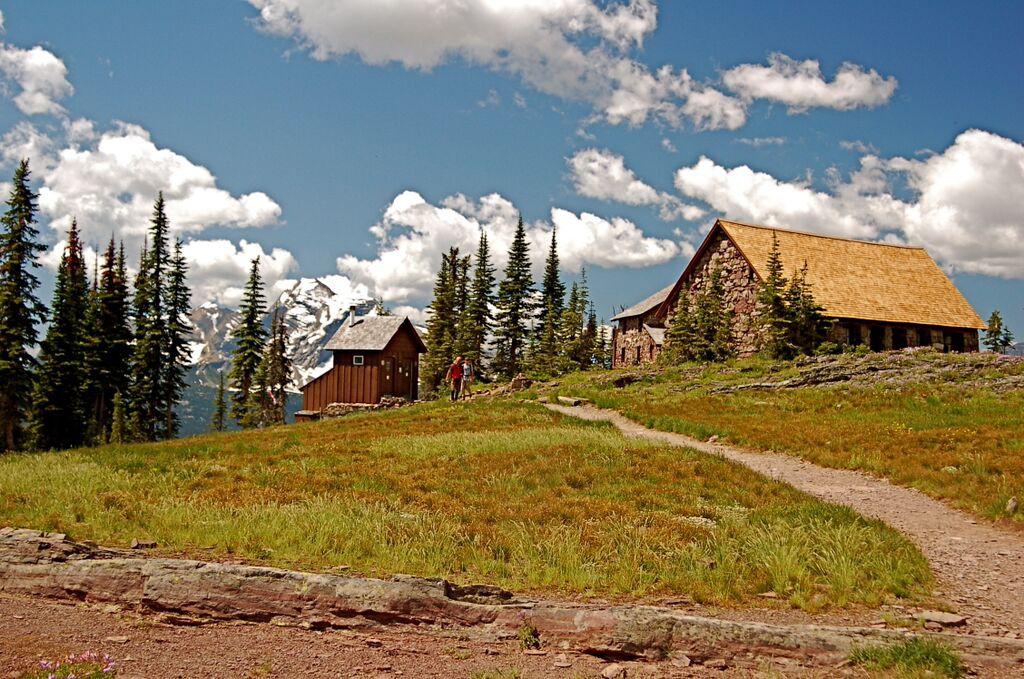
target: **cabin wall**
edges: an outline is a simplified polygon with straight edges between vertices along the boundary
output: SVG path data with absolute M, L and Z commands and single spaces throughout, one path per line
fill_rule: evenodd
M 407 331 L 396 333 L 382 353 L 379 361 L 381 370 L 380 375 L 380 394 L 401 397 L 411 401 L 418 399 L 419 363 L 419 346 Z
M 863 345 L 874 351 L 898 350 L 911 347 L 929 347 L 944 352 L 975 352 L 979 350 L 979 332 L 975 329 L 957 328 L 877 322 L 854 319 L 836 319 L 829 333 L 828 340 L 836 343 L 854 346 Z
M 618 321 L 618 327 L 613 330 L 612 344 L 613 348 L 613 356 L 612 367 L 616 368 L 647 364 L 656 359 L 659 349 L 650 335 L 643 327 L 645 323 L 654 327 L 661 327 L 663 323 L 653 310 L 646 315 L 631 317 Z
M 362 352 L 352 351 L 334 351 L 332 369 L 303 388 L 303 410 L 319 411 L 331 403 L 377 403 L 380 399 L 381 369 L 380 362 L 381 352 L 373 351 Z M 353 360 L 356 355 L 363 356 L 363 365 L 355 365 Z

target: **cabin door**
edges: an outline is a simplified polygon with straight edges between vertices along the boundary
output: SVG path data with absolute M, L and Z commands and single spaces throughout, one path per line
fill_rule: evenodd
M 396 357 L 386 357 L 382 360 L 383 366 L 383 385 L 382 394 L 394 396 L 401 393 L 397 391 Z

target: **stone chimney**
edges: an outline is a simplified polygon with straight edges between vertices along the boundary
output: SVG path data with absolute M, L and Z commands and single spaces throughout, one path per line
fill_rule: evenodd
M 345 325 L 350 327 L 354 324 L 355 320 L 356 311 L 356 307 L 354 304 L 349 306 L 349 313 L 347 318 L 345 322 Z

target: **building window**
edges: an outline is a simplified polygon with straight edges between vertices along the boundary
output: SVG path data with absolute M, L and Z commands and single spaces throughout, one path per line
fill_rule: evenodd
M 885 328 L 882 326 L 870 326 L 870 349 L 873 351 L 883 351 L 884 349 Z
M 364 355 L 353 355 L 353 365 L 359 366 L 364 365 Z
M 624 365 L 626 361 L 626 349 L 621 347 L 620 352 L 620 365 Z
M 640 364 L 641 360 L 641 347 L 637 346 L 635 352 L 636 350 L 636 355 L 635 362 L 636 364 Z
M 892 348 L 895 350 L 900 350 L 906 348 L 908 345 L 908 341 L 907 330 L 903 328 L 893 328 L 892 333 Z
M 861 329 L 859 324 L 851 324 L 847 329 L 848 344 L 852 346 L 859 346 L 862 342 Z

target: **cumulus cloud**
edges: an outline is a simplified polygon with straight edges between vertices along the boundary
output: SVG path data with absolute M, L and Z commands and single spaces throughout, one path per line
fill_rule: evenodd
M 706 213 L 700 208 L 682 203 L 675 196 L 659 191 L 636 177 L 633 170 L 627 167 L 623 156 L 604 150 L 591 148 L 579 151 L 567 161 L 571 171 L 571 175 L 576 191 L 582 195 L 602 200 L 614 201 L 631 205 L 658 205 L 661 218 L 667 221 L 680 217 L 689 220 L 699 219 Z
M 980 129 L 961 133 L 946 150 L 923 158 L 880 158 L 872 154 L 861 157 L 860 167 L 844 180 L 837 171 L 830 172 L 828 190 L 817 190 L 805 181 L 784 181 L 745 166 L 726 168 L 705 157 L 676 172 L 675 185 L 683 195 L 704 201 L 715 210 L 732 219 L 857 238 L 879 238 L 924 246 L 948 270 L 1020 279 L 1024 277 L 1024 189 L 1024 144 Z M 902 179 L 910 196 L 904 199 L 893 188 L 896 179 Z
M 495 193 L 473 200 L 460 194 L 448 197 L 438 205 L 431 204 L 415 191 L 405 191 L 394 198 L 381 219 L 370 231 L 378 238 L 377 255 L 370 259 L 361 259 L 348 254 L 337 259 L 338 270 L 356 282 L 366 284 L 373 293 L 391 301 L 404 302 L 429 298 L 436 269 L 443 253 L 453 245 L 468 255 L 475 252 L 481 231 L 487 233 L 495 266 L 503 268 L 520 213 L 509 200 Z M 630 221 L 619 218 L 608 220 L 588 213 L 576 214 L 556 208 L 551 211 L 551 220 L 526 224 L 535 275 L 540 273 L 550 240 L 552 228 L 557 228 L 558 251 L 563 269 L 577 272 L 583 265 L 643 267 L 668 261 L 679 252 L 674 241 L 647 236 Z
M 790 113 L 799 113 L 813 107 L 822 107 L 840 110 L 848 110 L 861 107 L 873 108 L 888 102 L 897 87 L 897 80 L 892 76 L 885 78 L 873 69 L 866 71 L 859 65 L 848 63 L 842 65 L 831 82 L 825 80 L 818 61 L 813 59 L 798 61 L 784 54 L 776 53 L 770 56 L 767 65 L 743 64 L 728 70 L 722 74 L 722 80 L 726 87 L 746 99 L 762 99 L 787 104 Z
M 41 213 L 51 218 L 51 226 L 59 232 L 66 231 L 71 219 L 77 217 L 85 239 L 105 241 L 112 232 L 132 243 L 140 240 L 148 227 L 153 204 L 158 192 L 163 191 L 173 234 L 198 233 L 209 226 L 258 227 L 276 223 L 281 215 L 281 207 L 263 192 L 254 192 L 235 197 L 217 186 L 215 177 L 208 169 L 169 149 L 157 146 L 143 127 L 124 123 L 98 135 L 87 120 L 68 124 L 69 145 L 45 163 L 52 166 L 42 172 L 43 184 L 38 194 Z
M 183 245 L 183 253 L 189 265 L 188 279 L 192 292 L 192 302 L 196 305 L 210 301 L 214 301 L 227 306 L 237 306 L 241 299 L 252 261 L 256 257 L 260 258 L 260 274 L 268 290 L 278 289 L 278 283 L 297 268 L 297 261 L 289 250 L 274 248 L 267 253 L 261 245 L 243 240 L 236 244 L 226 239 L 209 240 L 193 239 Z
M 0 72 L 4 77 L 4 92 L 10 97 L 12 85 L 20 91 L 13 95 L 13 101 L 20 111 L 26 115 L 49 114 L 64 114 L 64 108 L 58 103 L 61 99 L 73 95 L 74 89 L 67 77 L 67 69 L 63 61 L 51 52 L 39 46 L 24 49 L 11 45 L 0 43 Z
M 653 118 L 677 127 L 686 118 L 699 128 L 738 127 L 746 121 L 744 103 L 705 83 L 696 83 L 686 70 L 665 66 L 654 72 L 630 55 L 657 26 L 657 8 L 654 0 L 619 0 L 607 3 L 590 0 L 526 0 L 522 2 L 495 2 L 491 0 L 441 0 L 437 2 L 357 0 L 249 0 L 259 11 L 258 27 L 270 33 L 293 38 L 316 59 L 323 60 L 354 54 L 371 66 L 392 63 L 426 71 L 456 58 L 515 76 L 542 93 L 592 104 L 601 118 L 613 124 L 639 125 Z

